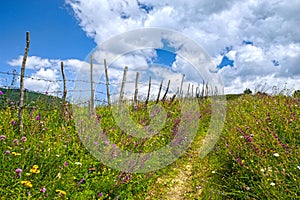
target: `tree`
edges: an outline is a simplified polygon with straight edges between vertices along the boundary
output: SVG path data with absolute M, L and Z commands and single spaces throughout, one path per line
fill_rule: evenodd
M 245 91 L 244 89 L 244 94 L 252 94 L 252 91 L 248 88 L 247 87 Z

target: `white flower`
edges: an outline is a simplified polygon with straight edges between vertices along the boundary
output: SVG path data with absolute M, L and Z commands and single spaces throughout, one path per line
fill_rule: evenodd
M 82 163 L 80 162 L 75 162 L 74 164 L 82 166 Z
M 300 170 L 300 166 L 297 166 L 297 169 Z
M 213 174 L 217 172 L 213 171 L 212 171 Z
M 271 186 L 275 186 L 275 183 L 273 182 L 270 183 Z
M 277 153 L 272 154 L 276 157 L 279 157 L 279 154 Z
M 265 169 L 262 168 L 260 171 L 263 172 L 265 172 Z

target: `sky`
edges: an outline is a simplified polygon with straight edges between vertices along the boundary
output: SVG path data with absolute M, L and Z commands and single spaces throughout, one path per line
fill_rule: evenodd
M 16 69 L 19 73 L 25 46 L 25 32 L 30 31 L 31 41 L 26 68 L 26 75 L 35 78 L 51 80 L 52 82 L 27 78 L 25 80 L 25 88 L 32 90 L 53 92 L 61 89 L 61 83 L 55 80 L 61 80 L 60 67 L 60 62 L 64 61 L 67 79 L 74 80 L 83 72 L 83 66 L 87 67 L 89 54 L 96 48 L 117 35 L 143 28 L 148 28 L 152 27 L 173 30 L 184 35 L 197 43 L 208 55 L 214 65 L 213 73 L 221 77 L 225 93 L 242 93 L 247 87 L 253 91 L 274 92 L 287 88 L 291 90 L 300 89 L 300 15 L 298 9 L 300 5 L 300 0 L 251 0 L 247 1 L 239 0 L 218 1 L 204 0 L 187 0 L 183 1 L 157 0 L 148 1 L 144 0 L 29 0 L 25 1 L 17 0 L 1 1 L 0 12 L 0 72 L 11 72 Z M 124 55 L 111 65 L 110 72 L 116 83 L 121 80 L 124 65 L 129 65 L 129 69 L 152 71 L 153 74 L 160 74 L 164 78 L 176 76 L 178 71 L 186 74 L 186 82 L 194 83 L 196 80 L 192 66 L 177 54 L 176 44 L 170 42 L 171 38 L 160 41 L 161 48 L 139 50 L 127 55 Z M 0 78 L 0 86 L 10 86 L 12 76 L 1 73 Z M 104 64 L 100 61 L 94 65 L 100 67 Z M 157 88 L 161 80 L 157 79 L 155 83 Z M 130 73 L 131 80 L 135 78 L 134 73 Z M 148 84 L 144 77 L 141 84 Z M 142 66 L 138 69 L 130 65 Z M 68 88 L 74 87 L 70 81 Z M 99 81 L 105 81 L 102 76 Z M 173 81 L 179 81 L 178 76 Z M 199 79 L 198 83 L 203 81 Z

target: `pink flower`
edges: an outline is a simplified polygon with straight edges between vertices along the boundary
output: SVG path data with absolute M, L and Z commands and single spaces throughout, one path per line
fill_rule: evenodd
M 36 116 L 36 120 L 39 121 L 40 119 L 40 113 Z
M 8 150 L 4 153 L 6 154 L 10 154 L 11 153 L 10 150 Z
M 25 136 L 21 137 L 20 141 L 21 140 L 23 142 L 27 141 L 27 139 Z
M 16 172 L 18 177 L 21 177 L 22 169 L 18 168 L 14 171 Z
M 6 138 L 6 136 L 5 135 L 1 135 L 0 138 L 0 140 L 5 140 Z
M 45 193 L 46 192 L 46 188 L 44 187 L 40 189 L 40 192 Z
M 3 95 L 4 94 L 1 90 L 0 93 L 0 95 Z
M 103 193 L 101 192 L 97 195 L 100 197 L 104 196 L 103 195 Z
M 68 162 L 66 160 L 64 163 L 64 167 L 67 167 L 68 166 Z

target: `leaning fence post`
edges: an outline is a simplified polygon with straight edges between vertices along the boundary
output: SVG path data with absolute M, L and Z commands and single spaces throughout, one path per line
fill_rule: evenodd
M 61 64 L 61 70 L 63 81 L 63 90 L 62 105 L 62 117 L 64 117 L 66 110 L 66 97 L 67 93 L 66 84 L 66 80 L 64 72 L 64 65 L 62 61 Z
M 104 59 L 104 66 L 105 70 L 106 82 L 107 95 L 108 105 L 110 106 L 111 105 L 110 96 L 109 81 L 108 76 L 108 72 L 107 68 L 106 59 Z
M 156 103 L 157 104 L 159 100 L 162 87 L 163 81 L 163 79 L 160 84 L 159 90 L 157 98 Z
M 26 32 L 26 45 L 24 54 L 22 64 L 21 70 L 20 85 L 20 96 L 19 111 L 18 115 L 19 121 L 19 129 L 22 134 L 23 134 L 24 130 L 23 122 L 22 118 L 23 116 L 24 98 L 24 82 L 25 70 L 26 62 L 28 54 L 30 42 L 30 33 L 28 32 Z
M 166 91 L 162 99 L 162 102 L 164 102 L 166 98 L 166 96 L 168 92 L 170 84 L 170 79 L 168 82 Z

